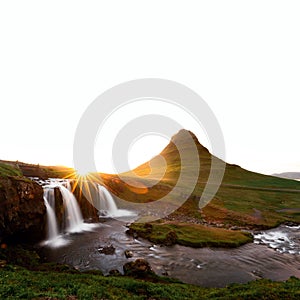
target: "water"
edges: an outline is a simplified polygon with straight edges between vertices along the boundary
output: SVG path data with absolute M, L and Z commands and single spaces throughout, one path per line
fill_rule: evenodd
M 84 222 L 81 212 L 80 208 L 75 197 L 70 190 L 62 185 L 59 185 L 60 192 L 61 192 L 64 204 L 64 206 L 66 210 L 66 218 L 67 226 L 66 231 L 69 232 L 79 232 L 82 230 L 82 226 Z
M 58 226 L 56 217 L 54 209 L 55 207 L 55 202 L 54 189 L 45 186 L 44 191 L 44 202 L 46 207 L 47 219 L 47 239 L 41 244 L 45 246 L 55 247 L 59 247 L 67 245 L 70 241 L 65 240 L 61 234 L 59 234 Z
M 47 226 L 48 230 L 47 235 L 47 240 L 54 240 L 58 235 L 58 231 L 57 222 L 54 210 L 48 202 L 46 197 L 44 195 L 44 202 L 46 207 L 47 215 Z M 47 194 L 47 191 L 46 192 Z
M 119 209 L 116 204 L 112 196 L 108 190 L 103 186 L 99 185 L 97 185 L 99 198 L 99 205 L 98 209 L 100 213 L 101 216 L 111 217 L 115 218 L 122 217 L 128 217 L 137 215 L 133 212 L 125 209 Z
M 275 229 L 270 230 L 262 232 L 254 233 L 254 243 L 258 244 L 262 244 L 281 253 L 300 254 L 300 226 L 288 226 L 282 225 Z
M 44 192 L 44 199 L 47 212 L 47 238 L 42 244 L 51 247 L 61 247 L 71 242 L 67 237 L 68 234 L 94 230 L 100 224 L 95 224 L 85 223 L 79 206 L 77 200 L 72 192 L 71 181 L 66 179 L 59 179 L 51 178 L 46 180 L 42 180 L 38 178 L 31 178 L 43 186 Z M 115 203 L 114 199 L 106 188 L 100 185 L 97 185 L 99 200 L 99 207 L 97 207 L 101 216 L 127 219 L 132 216 L 136 216 L 136 214 L 131 211 L 124 209 L 119 209 Z M 54 189 L 58 187 L 62 196 L 65 213 L 64 214 L 64 220 L 65 228 L 63 228 L 62 232 L 59 232 L 57 219 L 55 213 L 55 196 Z
M 44 192 L 44 200 L 46 208 L 47 216 L 47 235 L 46 240 L 41 244 L 50 247 L 55 248 L 67 245 L 71 241 L 66 238 L 66 236 L 71 233 L 77 233 L 92 230 L 98 226 L 97 224 L 89 224 L 84 222 L 80 208 L 77 201 L 75 197 L 71 191 L 71 185 L 70 180 L 62 179 L 53 179 L 43 180 L 32 178 L 35 180 L 41 185 L 43 186 Z M 63 200 L 64 209 L 65 211 L 64 216 L 65 218 L 64 223 L 67 226 L 60 232 L 59 232 L 57 219 L 55 213 L 55 196 L 54 189 L 59 187 Z
M 157 274 L 173 277 L 187 283 L 210 287 L 222 287 L 232 283 L 242 283 L 261 278 L 267 278 L 279 281 L 285 280 L 292 276 L 300 277 L 300 255 L 288 253 L 281 253 L 266 245 L 251 243 L 235 249 L 213 248 L 191 248 L 178 245 L 170 247 L 155 245 L 143 239 L 135 239 L 125 233 L 127 229 L 124 223 L 116 220 L 109 219 L 92 232 L 87 232 L 79 236 L 73 235 L 68 236 L 70 244 L 57 249 L 48 249 L 44 253 L 48 261 L 52 261 L 69 264 L 82 271 L 100 269 L 104 274 L 108 274 L 110 270 L 116 269 L 123 273 L 123 265 L 127 262 L 140 258 L 146 259 Z M 115 248 L 115 253 L 111 255 L 100 254 L 99 249 L 111 245 Z M 293 228 L 285 228 L 289 240 L 297 229 Z M 129 259 L 125 258 L 124 250 L 129 250 L 133 252 L 133 257 Z M 266 232 L 282 231 L 281 227 Z

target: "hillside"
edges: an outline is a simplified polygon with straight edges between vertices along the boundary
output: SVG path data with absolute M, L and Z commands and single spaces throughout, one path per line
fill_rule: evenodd
M 200 144 L 195 135 L 190 132 L 199 154 L 201 166 L 196 187 L 184 205 L 164 220 L 165 223 L 176 222 L 176 223 L 189 222 L 224 228 L 269 228 L 284 222 L 300 222 L 300 183 L 296 181 L 250 172 L 236 165 L 226 164 L 225 174 L 219 190 L 211 202 L 201 210 L 198 207 L 198 203 L 208 178 L 211 166 L 212 156 L 207 149 Z M 192 146 L 184 137 L 187 131 L 182 130 L 172 138 L 170 144 L 159 154 L 165 159 L 167 167 L 163 178 L 152 187 L 147 187 L 151 181 L 156 181 L 164 168 L 158 155 L 150 161 L 143 164 L 132 171 L 121 174 L 128 181 L 125 185 L 117 175 L 100 174 L 103 182 L 113 193 L 124 199 L 134 202 L 150 202 L 159 199 L 170 192 L 175 185 L 179 177 L 181 166 L 180 155 L 174 144 L 174 140 L 188 154 Z M 188 167 L 191 174 L 195 171 L 195 164 L 192 156 Z M 184 188 L 189 186 L 189 178 L 186 178 L 184 183 L 181 187 L 181 193 L 184 193 Z M 131 187 L 130 182 L 135 186 Z

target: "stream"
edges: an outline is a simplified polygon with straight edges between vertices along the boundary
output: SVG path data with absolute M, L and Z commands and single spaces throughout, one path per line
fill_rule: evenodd
M 43 254 L 47 261 L 65 263 L 73 266 L 80 271 L 100 269 L 106 276 L 112 270 L 118 270 L 122 273 L 124 263 L 140 258 L 147 260 L 158 275 L 168 276 L 179 279 L 183 282 L 208 287 L 223 287 L 231 283 L 242 283 L 261 278 L 266 278 L 278 281 L 286 280 L 291 276 L 300 277 L 300 227 L 283 226 L 254 234 L 254 242 L 234 249 L 214 248 L 193 248 L 176 245 L 170 247 L 155 245 L 141 238 L 136 239 L 126 234 L 126 223 L 108 218 L 96 225 L 92 230 L 79 233 L 70 233 L 64 236 L 66 242 L 64 246 L 56 248 L 43 247 Z M 111 246 L 115 247 L 115 252 L 109 255 L 101 253 L 101 248 Z M 130 250 L 133 254 L 133 258 L 125 258 L 124 250 Z

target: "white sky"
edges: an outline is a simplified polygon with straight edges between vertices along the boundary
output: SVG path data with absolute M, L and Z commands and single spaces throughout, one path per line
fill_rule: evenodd
M 289 171 L 300 171 L 299 109 L 300 105 L 300 1 L 174 1 L 83 1 L 40 1 L 0 1 L 0 158 L 52 165 L 61 164 L 72 166 L 72 150 L 74 134 L 79 120 L 86 107 L 101 93 L 117 84 L 133 79 L 152 77 L 170 79 L 186 85 L 198 93 L 209 105 L 218 119 L 223 131 L 226 145 L 227 161 L 238 164 L 250 170 L 266 173 Z M 146 138 L 133 146 L 129 159 L 132 166 L 147 160 L 165 146 L 166 141 L 160 138 Z M 101 171 L 112 172 L 109 138 L 105 141 L 97 141 L 96 149 L 102 154 L 96 159 Z M 178 114 L 178 118 L 191 130 L 201 135 L 190 121 Z M 125 119 L 119 118 L 119 127 Z

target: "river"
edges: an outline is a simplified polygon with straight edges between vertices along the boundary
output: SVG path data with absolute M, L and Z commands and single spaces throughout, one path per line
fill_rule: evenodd
M 126 262 L 140 258 L 146 259 L 157 274 L 176 278 L 186 283 L 210 287 L 222 287 L 232 283 L 242 283 L 261 278 L 266 278 L 279 281 L 288 279 L 291 275 L 300 277 L 300 238 L 299 227 L 281 226 L 277 228 L 255 234 L 255 242 L 234 249 L 212 248 L 193 248 L 177 245 L 170 247 L 155 245 L 143 239 L 136 239 L 127 235 L 125 223 L 111 219 L 107 219 L 89 232 L 70 234 L 64 237 L 69 243 L 62 247 L 56 248 L 43 247 L 43 253 L 47 261 L 70 264 L 80 271 L 99 269 L 106 275 L 112 269 L 118 270 L 122 273 L 122 267 Z M 115 253 L 108 255 L 101 253 L 101 248 L 113 245 Z M 123 254 L 126 249 L 132 251 L 134 257 L 127 259 Z

